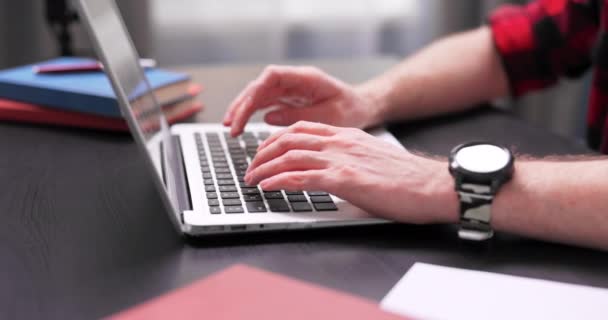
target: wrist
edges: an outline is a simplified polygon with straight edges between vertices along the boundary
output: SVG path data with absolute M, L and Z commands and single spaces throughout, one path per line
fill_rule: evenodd
M 446 223 L 458 223 L 460 220 L 460 203 L 455 187 L 455 183 L 453 178 L 450 174 L 447 167 L 448 167 L 447 163 L 441 163 L 441 167 L 438 171 L 438 181 L 441 181 L 441 185 L 438 189 L 438 201 L 443 209 L 440 213 L 441 222 Z
M 458 196 L 455 190 L 455 183 L 453 178 L 448 171 L 448 164 L 444 161 L 439 161 L 431 160 L 434 162 L 433 175 L 428 181 L 427 191 L 429 196 L 427 197 L 431 203 L 431 211 L 433 215 L 435 223 L 458 223 L 460 219 L 460 205 Z
M 385 122 L 388 105 L 388 90 L 374 81 L 369 81 L 354 87 L 356 94 L 360 97 L 367 108 L 368 114 L 367 120 L 364 127 L 372 127 Z

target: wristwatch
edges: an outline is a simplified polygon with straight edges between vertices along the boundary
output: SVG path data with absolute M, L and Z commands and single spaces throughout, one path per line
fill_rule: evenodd
M 449 160 L 449 170 L 455 181 L 455 190 L 458 194 L 460 203 L 460 227 L 458 233 L 459 238 L 466 240 L 483 241 L 492 238 L 494 232 L 491 225 L 492 209 L 492 201 L 503 184 L 511 179 L 514 168 L 514 158 L 510 150 L 502 146 L 487 142 L 470 142 L 455 147 L 451 152 Z

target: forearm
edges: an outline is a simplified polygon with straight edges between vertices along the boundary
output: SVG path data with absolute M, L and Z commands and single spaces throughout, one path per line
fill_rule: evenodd
M 501 190 L 495 200 L 493 218 L 493 226 L 498 230 L 515 233 L 535 238 L 608 250 L 608 159 L 589 161 L 558 162 L 540 161 L 521 162 L 516 167 L 514 179 Z
M 583 161 L 517 161 L 513 178 L 501 188 L 494 200 L 492 207 L 492 225 L 495 230 L 543 240 L 570 244 L 608 250 L 608 157 L 603 159 Z M 439 192 L 445 211 L 444 221 L 455 223 L 459 220 L 457 195 L 453 190 L 454 180 L 445 173 L 442 178 L 446 187 Z
M 388 120 L 421 118 L 439 114 L 460 111 L 482 102 L 507 95 L 509 90 L 505 73 L 493 43 L 491 31 L 488 27 L 482 27 L 475 30 L 447 37 L 432 44 L 406 60 L 391 70 L 357 87 L 360 92 L 369 97 L 376 112 L 374 122 L 376 123 Z

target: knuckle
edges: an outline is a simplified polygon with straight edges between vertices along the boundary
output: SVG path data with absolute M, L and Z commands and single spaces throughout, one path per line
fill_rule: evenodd
M 323 73 L 323 72 L 320 68 L 313 66 L 303 66 L 301 70 L 307 73 L 318 75 Z
M 293 131 L 297 132 L 299 130 L 304 129 L 311 126 L 311 123 L 307 121 L 303 120 L 299 120 L 293 125 L 292 126 Z
M 288 149 L 290 145 L 289 136 L 291 134 L 287 133 L 278 138 L 275 142 L 280 150 Z
M 278 65 L 270 64 L 264 68 L 264 69 L 262 73 L 264 75 L 266 75 L 274 73 L 278 70 L 279 66 Z
M 355 177 L 356 177 L 358 171 L 356 167 L 354 165 L 350 164 L 343 164 L 339 165 L 336 171 L 339 177 L 344 180 L 351 180 Z
M 349 134 L 356 136 L 361 135 L 359 134 L 363 133 L 363 130 L 362 130 L 358 128 L 346 128 L 345 131 L 346 132 Z
M 337 137 L 336 140 L 335 144 L 342 148 L 349 149 L 355 147 L 356 143 L 356 141 L 351 139 L 347 137 Z
M 261 80 L 262 78 L 264 82 L 272 81 L 270 80 L 273 79 L 280 75 L 281 71 L 283 67 L 276 65 L 271 64 L 266 67 L 262 73 Z
M 288 150 L 284 155 L 284 160 L 289 162 L 294 161 L 295 161 L 302 158 L 302 151 L 300 150 Z

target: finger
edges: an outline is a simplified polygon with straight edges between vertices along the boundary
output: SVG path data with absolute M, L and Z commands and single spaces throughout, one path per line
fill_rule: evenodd
M 286 73 L 282 71 L 285 67 L 281 68 L 272 66 L 265 69 L 258 79 L 252 83 L 248 91 L 247 96 L 242 103 L 236 105 L 233 114 L 231 125 L 231 135 L 235 136 L 241 133 L 246 123 L 255 111 L 269 106 L 280 97 L 283 95 L 283 86 L 287 87 L 291 86 L 289 79 L 281 79 L 288 77 L 296 77 L 291 73 Z
M 260 187 L 264 190 L 328 190 L 325 184 L 325 170 L 310 170 L 306 171 L 294 171 L 284 172 L 268 178 L 260 182 Z
M 336 81 L 326 75 L 316 68 L 308 67 L 269 66 L 248 90 L 248 98 L 242 103 L 235 105 L 232 122 L 231 134 L 235 136 L 241 133 L 247 121 L 255 111 L 281 102 L 281 98 L 288 97 L 298 97 L 305 101 L 320 101 L 334 95 L 338 92 Z
M 231 103 L 225 113 L 223 120 L 223 124 L 227 126 L 231 124 L 234 115 L 234 111 L 238 105 L 242 104 L 249 91 L 249 85 L 244 89 L 239 93 L 239 94 Z
M 259 151 L 271 144 L 284 134 L 291 133 L 299 133 L 316 135 L 321 136 L 332 136 L 339 132 L 340 128 L 316 122 L 299 121 L 292 125 L 287 128 L 280 130 L 276 132 L 271 135 L 259 145 L 258 150 Z
M 223 121 L 224 125 L 230 125 L 234 117 L 234 113 L 238 106 L 245 102 L 245 101 L 250 95 L 253 88 L 256 84 L 255 80 L 248 83 L 246 87 L 242 90 L 229 106 L 226 113 Z
M 249 166 L 248 171 L 249 173 L 258 166 L 282 155 L 290 150 L 302 150 L 317 151 L 321 150 L 323 143 L 322 138 L 316 135 L 304 134 L 286 134 L 282 136 L 272 144 L 257 153 L 255 157 Z
M 326 168 L 328 163 L 323 157 L 321 157 L 319 152 L 304 150 L 290 150 L 281 156 L 273 159 L 259 166 L 248 173 L 245 177 L 245 182 L 250 185 L 254 185 L 263 180 L 283 172 L 313 170 Z

